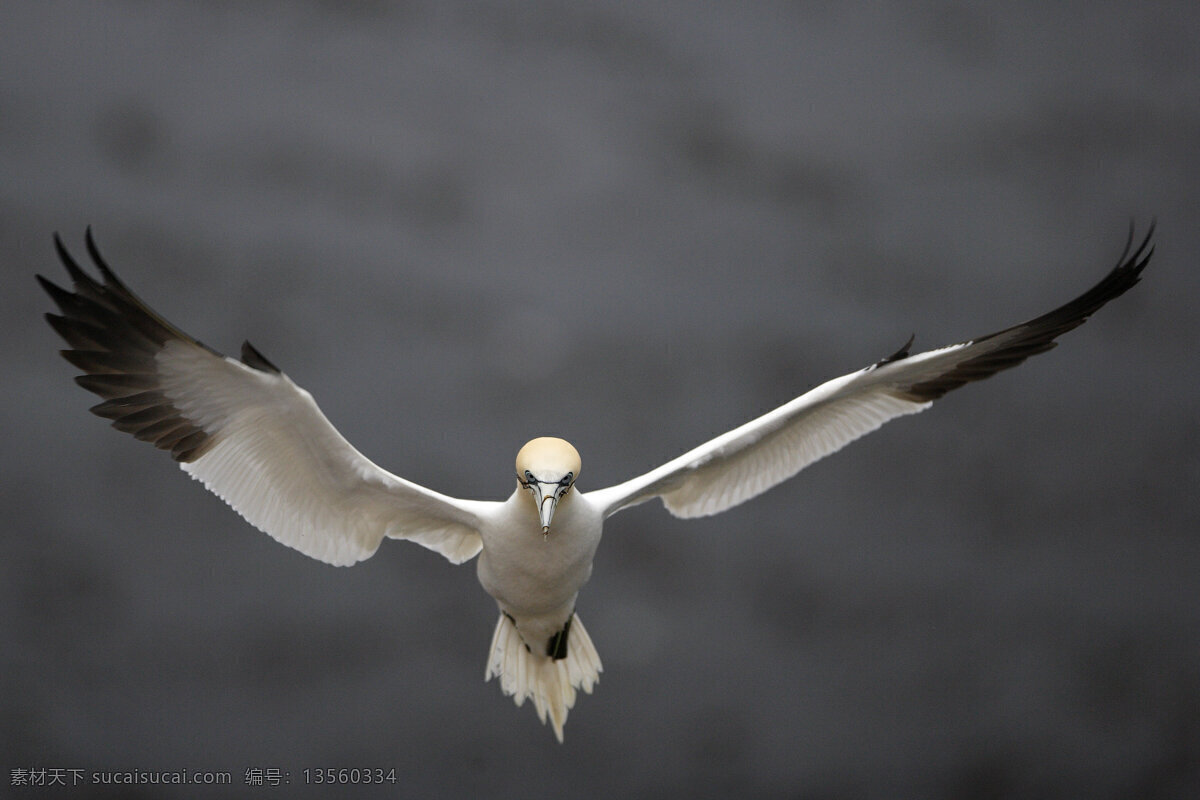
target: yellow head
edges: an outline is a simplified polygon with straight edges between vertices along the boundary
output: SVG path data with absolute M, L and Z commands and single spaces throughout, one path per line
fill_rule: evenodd
M 552 437 L 540 437 L 527 442 L 519 451 L 516 458 L 516 468 L 517 478 L 522 488 L 530 491 L 537 507 L 543 534 L 549 534 L 551 520 L 558 503 L 570 490 L 581 469 L 580 456 L 574 447 L 563 439 Z

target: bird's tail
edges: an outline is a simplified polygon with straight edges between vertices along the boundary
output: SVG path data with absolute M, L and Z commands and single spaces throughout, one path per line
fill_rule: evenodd
M 510 617 L 502 613 L 494 633 L 484 681 L 498 676 L 502 693 L 513 697 L 517 706 L 521 706 L 528 697 L 532 699 L 540 720 L 545 723 L 548 717 L 559 743 L 563 742 L 563 729 L 569 710 L 574 706 L 578 688 L 590 694 L 602 670 L 600 659 L 590 638 L 578 617 L 573 615 L 570 624 L 567 657 L 556 660 L 547 655 L 529 651 Z

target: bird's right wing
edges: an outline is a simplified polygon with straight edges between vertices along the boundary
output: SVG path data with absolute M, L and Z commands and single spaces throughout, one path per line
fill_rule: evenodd
M 112 421 L 113 426 L 170 452 L 186 472 L 201 481 L 251 523 L 279 541 L 317 559 L 336 565 L 349 565 L 373 555 L 384 537 L 410 539 L 460 564 L 481 551 L 477 513 L 490 504 L 444 496 L 382 470 L 351 446 L 328 421 L 307 391 L 301 389 L 248 343 L 243 344 L 241 362 L 224 356 L 183 333 L 144 304 L 117 277 L 101 258 L 88 230 L 87 249 L 103 278 L 99 282 L 80 268 L 56 237 L 57 252 L 74 283 L 73 294 L 38 276 L 39 281 L 61 310 L 61 315 L 46 314 L 48 321 L 70 346 L 62 356 L 85 372 L 76 381 L 105 400 L 90 410 Z
M 1058 336 L 1082 324 L 1095 311 L 1136 284 L 1151 255 L 1153 226 L 1139 247 L 1131 253 L 1132 233 L 1117 266 L 1089 291 L 1053 311 L 1022 324 L 969 341 L 909 356 L 911 341 L 893 355 L 862 370 L 831 380 L 786 404 L 704 444 L 647 473 L 620 484 L 588 493 L 588 498 L 608 515 L 658 496 L 674 516 L 693 517 L 714 514 L 744 502 L 798 473 L 801 469 L 897 417 L 922 411 L 944 394 L 968 382 L 983 379 L 1054 347 Z

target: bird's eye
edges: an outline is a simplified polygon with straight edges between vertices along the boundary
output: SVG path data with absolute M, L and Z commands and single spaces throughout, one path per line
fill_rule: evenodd
M 523 483 L 528 484 L 534 482 L 534 477 L 530 471 L 526 470 L 524 474 L 524 479 Z

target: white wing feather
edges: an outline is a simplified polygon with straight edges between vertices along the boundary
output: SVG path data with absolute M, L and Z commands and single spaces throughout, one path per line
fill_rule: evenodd
M 446 497 L 394 476 L 371 463 L 340 436 L 307 394 L 247 344 L 240 362 L 219 355 L 163 320 L 128 290 L 101 260 L 89 233 L 87 248 L 105 280 L 101 284 L 84 273 L 56 239 L 59 255 L 75 282 L 74 295 L 38 277 L 64 314 L 46 318 L 73 348 L 62 354 L 87 372 L 76 381 L 107 400 L 91 410 L 114 421 L 114 426 L 171 451 L 184 468 L 271 536 L 314 557 L 344 565 L 371 556 L 384 536 L 412 539 L 458 563 L 479 553 L 478 512 L 491 505 Z M 867 369 L 838 378 L 640 477 L 587 495 L 606 515 L 658 496 L 673 514 L 686 517 L 714 514 L 752 498 L 891 419 L 923 410 L 934 400 L 964 383 L 980 380 L 1055 346 L 1056 337 L 1082 323 L 1097 309 L 1135 285 L 1153 253 L 1153 225 L 1138 248 L 1132 249 L 1132 234 L 1116 267 L 1091 289 L 1063 306 L 1025 323 L 968 342 L 910 356 L 907 347 Z
M 456 501 L 404 480 L 381 469 L 350 445 L 328 421 L 309 394 L 281 373 L 263 372 L 182 342 L 169 342 L 157 356 L 164 392 L 186 417 L 214 435 L 214 443 L 198 458 L 180 466 L 225 501 L 254 526 L 311 557 L 336 565 L 349 565 L 373 555 L 384 537 L 409 539 L 440 553 L 456 564 L 477 555 L 482 546 L 466 501 Z
M 812 463 L 832 453 L 896 417 L 925 410 L 932 401 L 918 402 L 898 396 L 872 379 L 870 373 L 860 372 L 827 382 L 796 399 L 694 449 L 648 473 L 621 484 L 589 493 L 589 497 L 609 514 L 659 496 L 672 515 L 686 518 L 716 514 L 752 498 L 793 476 Z
M 82 270 L 56 238 L 59 255 L 74 281 L 74 294 L 38 277 L 63 314 L 47 314 L 48 321 L 72 348 L 61 353 L 85 372 L 75 380 L 105 399 L 91 411 L 112 420 L 115 427 L 170 451 L 183 468 L 228 503 L 248 521 L 281 542 L 328 563 L 346 566 L 373 555 L 384 537 L 410 539 L 459 564 L 481 551 L 478 517 L 494 504 L 450 498 L 402 479 L 376 466 L 348 443 L 327 420 L 310 396 L 247 343 L 238 362 L 206 347 L 156 314 L 124 285 L 101 259 L 89 232 L 86 246 L 103 279 L 99 282 Z
M 658 496 L 671 513 L 682 518 L 714 514 L 741 503 L 791 477 L 811 463 L 834 452 L 894 418 L 924 410 L 936 399 L 967 382 L 983 379 L 1055 346 L 1055 338 L 1083 323 L 1095 311 L 1136 284 L 1153 251 L 1153 225 L 1138 248 L 1132 249 L 1132 234 L 1116 267 L 1088 291 L 1053 311 L 1019 325 L 974 340 L 910 356 L 907 343 L 898 353 L 861 371 L 837 378 L 643 475 L 617 485 L 588 493 L 590 500 L 608 515 Z

